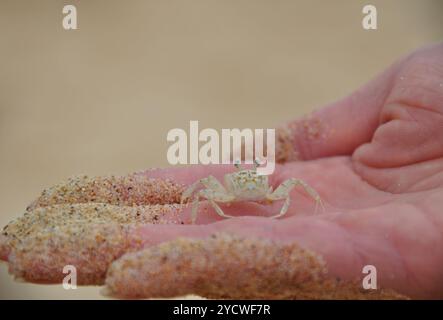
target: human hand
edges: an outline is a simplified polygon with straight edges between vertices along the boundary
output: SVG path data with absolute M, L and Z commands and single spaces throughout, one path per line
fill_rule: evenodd
M 112 264 L 106 282 L 113 295 L 158 295 L 209 292 L 220 290 L 220 286 L 211 287 L 210 282 L 219 279 L 225 281 L 224 293 L 235 289 L 240 274 L 250 275 L 251 264 L 234 264 L 242 253 L 239 249 L 221 251 L 218 238 L 210 238 L 214 234 L 227 234 L 248 239 L 247 249 L 257 247 L 268 255 L 280 255 L 282 249 L 277 245 L 263 249 L 263 238 L 275 244 L 294 244 L 322 257 L 329 277 L 350 280 L 363 278 L 362 270 L 365 265 L 373 265 L 377 268 L 378 284 L 415 298 L 442 298 L 443 268 L 443 218 L 442 214 L 443 202 L 443 44 L 420 50 L 397 62 L 377 78 L 347 97 L 324 108 L 303 119 L 290 123 L 279 130 L 277 150 L 279 159 L 288 161 L 277 166 L 269 181 L 274 188 L 288 178 L 303 179 L 320 194 L 325 206 L 324 213 L 314 214 L 314 203 L 306 194 L 293 190 L 291 194 L 292 202 L 286 215 L 276 221 L 266 218 L 278 212 L 282 204 L 239 203 L 221 207 L 225 212 L 237 217 L 225 220 L 219 217 L 208 204 L 202 200 L 196 225 L 190 225 L 190 208 L 166 210 L 159 218 L 163 224 L 148 224 L 133 226 L 127 234 L 128 247 L 137 247 L 136 252 L 128 253 Z M 234 170 L 233 166 L 192 166 L 194 167 L 151 170 L 137 175 L 162 180 L 169 179 L 178 184 L 188 185 L 211 174 L 222 181 L 223 175 Z M 204 266 L 191 264 L 186 257 L 172 247 L 163 247 L 161 259 L 157 248 L 160 243 L 175 241 L 180 237 L 200 239 L 198 243 L 184 249 L 190 257 L 197 259 L 202 253 L 206 254 Z M 286 290 L 283 274 L 291 272 L 292 265 L 281 266 L 288 261 L 282 258 L 275 270 L 265 270 L 267 275 L 256 275 L 252 281 L 261 282 L 260 277 L 266 277 L 268 282 L 274 278 Z M 123 246 L 106 262 L 110 262 L 128 250 Z M 251 260 L 260 265 L 261 260 L 256 256 Z M 305 270 L 316 265 L 305 263 Z M 154 271 L 156 278 L 145 276 Z M 59 198 L 59 203 L 73 203 Z M 208 247 L 215 252 L 211 257 Z M 290 161 L 296 158 L 305 161 Z M 203 270 L 206 274 L 195 274 Z M 176 248 L 184 247 L 179 243 Z
M 305 180 L 318 191 L 326 205 L 324 214 L 313 214 L 314 205 L 310 198 L 295 191 L 291 193 L 292 202 L 287 214 L 277 221 L 264 218 L 275 214 L 281 208 L 281 201 L 271 204 L 241 203 L 222 207 L 225 213 L 239 217 L 221 221 L 209 204 L 203 202 L 197 222 L 205 226 L 143 226 L 142 233 L 150 245 L 175 239 L 180 236 L 203 238 L 214 232 L 227 232 L 245 237 L 269 238 L 275 241 L 287 242 L 291 241 L 320 254 L 325 259 L 329 274 L 344 279 L 363 278 L 362 270 L 365 265 L 373 265 L 377 267 L 379 284 L 414 297 L 443 297 L 442 285 L 443 281 L 443 166 L 443 44 L 420 50 L 393 65 L 381 75 L 351 95 L 320 110 L 307 118 L 290 123 L 280 130 L 278 152 L 281 160 L 299 158 L 306 161 L 290 162 L 277 166 L 270 183 L 275 187 L 285 180 L 293 177 Z M 211 174 L 221 181 L 224 174 L 233 170 L 231 167 L 198 167 L 164 170 L 150 174 L 157 178 L 168 177 L 186 185 Z

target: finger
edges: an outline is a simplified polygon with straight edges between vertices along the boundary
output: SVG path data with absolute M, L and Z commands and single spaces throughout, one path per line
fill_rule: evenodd
M 124 176 L 104 176 L 90 177 L 85 175 L 72 177 L 43 191 L 39 197 L 28 207 L 28 211 L 32 210 L 38 207 L 42 207 L 60 204 L 91 203 L 104 203 L 122 206 L 165 204 L 179 203 L 184 187 L 196 181 L 211 174 L 223 181 L 223 175 L 236 169 L 231 165 L 216 165 L 204 166 L 196 165 L 198 166 L 181 167 L 161 169 L 153 169 L 135 173 Z
M 326 218 L 310 217 L 295 217 L 284 220 L 272 220 L 261 217 L 241 217 L 224 220 L 205 226 L 194 225 L 186 226 L 163 225 L 153 226 L 147 225 L 134 230 L 131 236 L 140 241 L 144 247 L 148 247 L 172 240 L 182 236 L 200 239 L 205 239 L 215 233 L 227 233 L 245 237 L 260 238 L 286 242 L 296 242 L 300 245 L 320 253 L 328 259 L 329 263 L 329 267 L 336 275 L 344 277 L 349 274 L 350 270 L 355 269 L 355 264 L 359 262 L 356 253 L 352 247 L 351 239 L 345 229 L 344 229 L 327 219 Z
M 276 156 L 277 162 L 284 162 L 294 160 L 306 160 L 339 155 L 350 155 L 360 145 L 370 140 L 379 123 L 379 116 L 381 108 L 391 88 L 391 84 L 401 63 L 399 61 L 377 77 L 348 96 L 324 107 L 303 118 L 288 123 L 276 130 Z
M 120 297 L 168 297 L 192 293 L 207 297 L 224 298 L 256 298 L 323 297 L 334 294 L 343 297 L 362 292 L 360 280 L 357 285 L 352 282 L 355 278 L 361 279 L 363 265 L 375 257 L 374 263 L 384 271 L 389 270 L 390 275 L 394 274 L 401 279 L 406 279 L 401 260 L 394 258 L 380 261 L 380 257 L 387 258 L 393 254 L 392 247 L 383 247 L 384 242 L 377 242 L 380 248 L 370 256 L 363 256 L 359 251 L 373 244 L 360 243 L 364 247 L 356 249 L 354 239 L 347 230 L 330 221 L 310 218 L 293 218 L 284 222 L 280 221 L 272 221 L 262 218 L 247 218 L 243 217 L 223 221 L 206 226 L 159 226 L 159 228 L 143 227 L 135 233 L 138 239 L 142 238 L 146 249 L 133 253 L 128 253 L 111 265 L 106 278 L 107 293 Z M 335 280 L 339 276 L 347 285 L 343 287 L 337 286 Z M 386 284 L 398 287 L 398 283 L 380 281 L 382 286 Z M 189 240 L 176 239 L 183 236 Z
M 170 217 L 179 217 L 179 205 L 120 206 L 104 204 L 85 203 L 87 204 L 63 204 L 36 208 L 8 224 L 2 231 L 0 237 L 0 259 L 8 261 L 11 273 L 17 278 L 32 282 L 59 283 L 66 276 L 63 272 L 63 268 L 67 265 L 73 265 L 78 271 L 78 284 L 102 284 L 109 263 L 126 251 L 137 247 L 138 243 L 129 241 L 128 237 L 132 225 L 153 224 L 166 223 L 161 219 L 167 212 Z
M 288 287 L 315 286 L 315 280 L 323 276 L 324 267 L 320 259 L 314 254 L 295 246 L 283 245 L 264 240 L 252 240 L 223 234 L 214 236 L 203 241 L 184 239 L 180 239 L 155 247 L 137 252 L 132 255 L 127 255 L 112 264 L 107 274 L 105 294 L 127 298 L 166 297 L 180 296 L 192 293 L 211 298 L 235 298 L 239 299 L 252 298 L 288 298 Z M 291 264 L 298 267 L 289 277 L 278 271 L 283 267 Z M 163 273 L 159 268 L 159 261 L 163 261 Z M 209 284 L 208 277 L 212 279 Z
M 371 141 L 363 145 L 356 150 L 353 156 L 356 171 L 368 182 L 380 189 L 396 193 L 426 190 L 438 187 L 443 185 L 443 144 L 443 44 L 422 51 L 411 57 L 402 67 L 394 83 L 390 94 L 381 113 L 381 124 L 375 132 Z
M 66 181 L 62 182 L 44 190 L 41 194 L 27 209 L 29 211 L 38 207 L 42 207 L 60 204 L 91 203 L 105 203 L 120 206 L 125 206 L 179 203 L 183 187 L 182 185 L 172 180 L 165 179 L 154 179 L 142 174 L 130 174 L 125 176 L 105 176 L 91 177 L 84 175 L 70 178 Z

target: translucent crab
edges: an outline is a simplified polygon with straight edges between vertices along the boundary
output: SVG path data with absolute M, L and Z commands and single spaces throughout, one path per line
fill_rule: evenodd
M 233 216 L 224 213 L 217 203 L 223 203 L 227 204 L 244 201 L 265 201 L 272 202 L 278 200 L 285 200 L 280 212 L 269 218 L 278 218 L 286 214 L 290 204 L 290 192 L 296 186 L 301 186 L 316 203 L 315 212 L 317 212 L 319 207 L 324 210 L 323 204 L 320 197 L 317 192 L 302 180 L 293 178 L 284 181 L 273 191 L 271 186 L 268 183 L 268 176 L 257 174 L 257 167 L 261 164 L 255 159 L 253 169 L 249 170 L 243 169 L 238 161 L 234 164 L 238 171 L 224 175 L 225 185 L 212 176 L 200 179 L 188 187 L 183 193 L 181 199 L 182 204 L 193 195 L 191 215 L 192 224 L 196 221 L 199 202 L 201 198 L 207 199 L 218 215 L 225 218 L 232 218 Z M 203 185 L 204 189 L 196 190 L 199 185 Z

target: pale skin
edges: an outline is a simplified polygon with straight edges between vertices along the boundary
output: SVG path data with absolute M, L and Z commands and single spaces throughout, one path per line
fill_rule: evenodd
M 194 194 L 192 203 L 191 222 L 194 224 L 196 220 L 198 207 L 200 198 L 207 199 L 209 203 L 218 215 L 224 218 L 233 218 L 234 216 L 228 215 L 221 209 L 217 202 L 228 204 L 235 202 L 246 201 L 262 201 L 266 200 L 269 203 L 279 200 L 284 200 L 284 204 L 281 208 L 279 213 L 268 218 L 281 218 L 287 211 L 291 202 L 290 193 L 293 188 L 300 185 L 310 197 L 314 200 L 316 205 L 315 209 L 316 213 L 319 206 L 324 209 L 321 199 L 317 192 L 302 180 L 293 178 L 288 179 L 283 182 L 273 191 L 268 182 L 268 176 L 258 175 L 256 170 L 260 163 L 256 158 L 253 168 L 250 170 L 243 169 L 239 161 L 234 164 L 239 171 L 224 175 L 225 185 L 219 182 L 215 177 L 211 176 L 201 179 L 189 186 L 183 193 L 181 199 L 182 204 Z M 200 184 L 206 188 L 195 192 L 196 189 Z
M 279 164 L 269 179 L 269 186 L 278 187 L 284 180 L 295 178 L 305 181 L 317 191 L 326 207 L 323 213 L 314 214 L 312 199 L 305 193 L 288 192 L 291 201 L 285 214 L 278 219 L 269 219 L 282 209 L 280 200 L 270 204 L 247 201 L 234 202 L 229 207 L 219 204 L 224 214 L 232 218 L 220 217 L 209 200 L 201 201 L 198 218 L 192 225 L 192 206 L 187 206 L 178 216 L 171 214 L 162 218 L 170 224 L 145 225 L 136 230 L 147 247 L 183 237 L 205 239 L 215 232 L 229 232 L 240 236 L 265 238 L 285 242 L 294 242 L 323 256 L 331 276 L 346 279 L 362 278 L 362 270 L 365 265 L 374 265 L 377 269 L 378 283 L 414 298 L 443 298 L 443 55 L 443 43 L 421 49 L 399 60 L 370 82 L 343 99 L 321 108 L 306 119 L 298 119 L 291 123 L 290 139 L 301 160 Z M 198 166 L 151 170 L 140 174 L 153 178 L 172 179 L 188 187 L 200 179 L 212 176 L 221 182 L 225 175 L 235 171 L 232 165 Z M 318 136 L 312 137 L 305 127 L 316 126 L 319 132 Z
M 224 231 L 246 236 L 255 236 L 281 241 L 294 241 L 323 255 L 331 275 L 345 279 L 362 278 L 363 265 L 376 265 L 379 284 L 393 288 L 414 298 L 443 298 L 443 62 L 443 43 L 421 49 L 401 59 L 367 84 L 350 95 L 315 112 L 306 119 L 295 120 L 292 124 L 320 124 L 320 139 L 314 139 L 303 129 L 292 131 L 294 146 L 303 161 L 288 162 L 277 166 L 269 180 L 270 186 L 276 186 L 286 179 L 296 177 L 312 185 L 325 203 L 325 213 L 313 215 L 311 199 L 294 192 L 289 193 L 293 200 L 286 214 L 279 219 L 268 219 L 280 209 L 280 202 L 269 205 L 252 202 L 239 202 L 223 209 L 226 214 L 235 218 L 226 219 L 218 216 L 207 201 L 202 201 L 196 225 L 171 225 L 145 226 L 139 231 L 146 236 L 148 246 L 183 236 L 203 239 L 214 232 Z M 165 169 L 147 173 L 154 177 L 167 177 L 188 185 L 211 174 L 218 179 L 233 171 L 232 166 L 194 166 L 189 168 Z M 190 222 L 191 210 L 190 206 L 183 211 L 184 222 Z

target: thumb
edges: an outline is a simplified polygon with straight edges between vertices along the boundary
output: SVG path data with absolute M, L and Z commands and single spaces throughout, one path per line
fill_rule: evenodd
M 390 91 L 392 80 L 400 64 L 398 61 L 377 77 L 348 96 L 330 104 L 300 119 L 289 122 L 276 129 L 276 162 L 283 162 L 297 160 L 309 160 L 324 157 L 340 155 L 350 155 L 360 145 L 370 140 L 379 123 L 379 114 L 384 102 Z
M 362 145 L 353 153 L 354 167 L 356 172 L 368 182 L 380 189 L 396 193 L 426 190 L 443 185 L 443 85 L 443 45 L 440 44 L 415 53 L 404 63 L 398 72 L 392 84 L 392 88 L 385 102 L 380 115 L 380 124 L 377 128 L 370 142 Z

